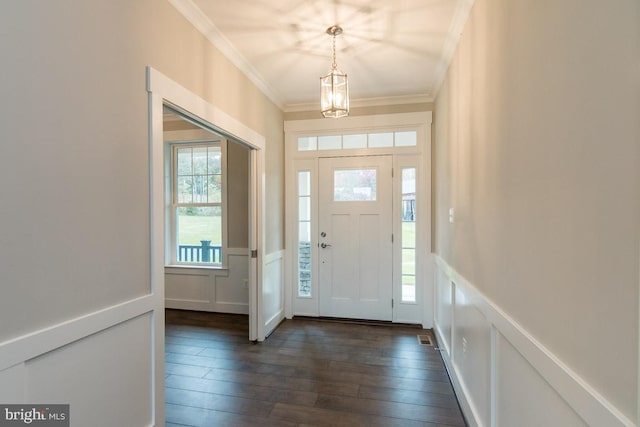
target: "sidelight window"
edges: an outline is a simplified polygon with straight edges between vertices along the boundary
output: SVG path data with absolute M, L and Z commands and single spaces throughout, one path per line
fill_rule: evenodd
M 402 168 L 402 209 L 401 260 L 401 281 L 402 285 L 401 296 L 403 302 L 416 302 L 416 168 Z
M 298 174 L 298 297 L 311 297 L 311 268 L 312 264 L 311 255 L 311 171 L 299 171 Z

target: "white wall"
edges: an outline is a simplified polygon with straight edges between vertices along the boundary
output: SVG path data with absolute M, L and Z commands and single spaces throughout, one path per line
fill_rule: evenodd
M 72 425 L 162 425 L 163 378 L 154 377 L 154 361 L 162 361 L 162 340 L 154 336 L 154 328 L 162 328 L 164 296 L 151 287 L 150 267 L 149 176 L 149 109 L 145 78 L 146 66 L 153 67 L 265 137 L 267 222 L 265 231 L 270 252 L 283 248 L 283 145 L 282 112 L 227 60 L 165 0 L 111 0 L 48 2 L 28 1 L 0 3 L 0 51 L 3 67 L 0 90 L 3 100 L 0 115 L 3 140 L 0 144 L 0 178 L 2 182 L 0 209 L 0 392 L 3 401 L 38 403 L 58 402 L 71 403 Z M 154 381 L 158 394 L 153 397 Z
M 546 416 L 549 425 L 576 425 L 575 413 L 590 425 L 629 425 L 638 423 L 638 274 L 640 266 L 640 3 L 634 0 L 603 2 L 592 0 L 540 1 L 476 0 L 436 102 L 434 147 L 435 193 L 435 253 L 470 285 L 459 285 L 451 297 L 444 288 L 438 300 L 444 306 L 453 299 L 453 309 L 440 311 L 438 323 L 444 337 L 451 331 L 451 362 L 484 424 L 488 423 L 492 412 L 498 425 L 514 425 L 512 417 L 537 414 L 530 422 Z M 477 306 L 470 286 L 508 320 L 505 327 Z M 590 408 L 604 408 L 616 421 L 601 424 Z M 540 367 L 550 363 L 572 379 L 557 380 L 555 369 Z M 490 391 L 497 393 L 493 413 L 486 399 Z M 487 347 L 491 329 L 496 326 L 495 343 Z M 465 337 L 468 356 L 458 353 Z M 449 208 L 455 208 L 455 223 L 449 223 Z M 518 338 L 504 332 L 511 327 L 519 331 Z

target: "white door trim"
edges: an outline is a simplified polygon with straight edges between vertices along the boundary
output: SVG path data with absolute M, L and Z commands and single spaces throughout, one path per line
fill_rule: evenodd
M 300 297 L 297 293 L 297 229 L 298 225 L 297 172 L 303 170 L 312 172 L 312 184 L 317 181 L 317 158 L 322 157 L 332 157 L 377 155 L 414 156 L 420 160 L 418 166 L 421 170 L 418 187 L 422 189 L 417 203 L 421 213 L 419 221 L 422 223 L 418 245 L 417 257 L 426 265 L 419 266 L 417 273 L 422 283 L 420 292 L 421 300 L 409 310 L 397 311 L 399 318 L 394 317 L 394 321 L 407 321 L 409 316 L 415 318 L 415 322 L 429 329 L 433 324 L 433 277 L 430 273 L 431 247 L 431 134 L 432 112 L 421 112 L 348 117 L 337 120 L 318 119 L 285 121 L 285 223 L 288 249 L 285 260 L 285 317 L 291 318 L 295 315 L 317 316 L 319 310 L 316 291 L 312 290 L 312 297 Z M 297 146 L 297 137 L 324 135 L 333 135 L 397 131 L 417 130 L 418 138 L 418 145 L 414 147 L 392 147 L 386 148 L 298 151 Z M 314 240 L 316 236 L 312 233 L 311 251 L 316 250 Z M 317 286 L 315 282 L 317 274 L 311 278 L 313 286 Z M 316 270 L 312 264 L 312 275 Z
M 250 247 L 258 251 L 258 257 L 251 260 L 249 280 L 249 340 L 264 340 L 264 326 L 261 320 L 262 265 L 265 245 L 264 227 L 264 160 L 265 138 L 261 135 L 151 67 L 147 67 L 147 90 L 149 94 L 150 224 L 150 274 L 154 308 L 153 325 L 153 370 L 152 398 L 154 417 L 154 425 L 165 425 L 164 404 L 164 268 L 165 264 L 164 173 L 163 106 L 166 102 L 177 109 L 188 113 L 211 125 L 212 129 L 245 144 L 251 149 L 250 208 Z

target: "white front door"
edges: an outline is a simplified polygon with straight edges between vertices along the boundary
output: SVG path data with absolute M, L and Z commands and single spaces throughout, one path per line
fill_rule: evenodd
M 368 156 L 359 157 L 319 158 L 319 308 L 321 316 L 392 321 L 392 156 Z

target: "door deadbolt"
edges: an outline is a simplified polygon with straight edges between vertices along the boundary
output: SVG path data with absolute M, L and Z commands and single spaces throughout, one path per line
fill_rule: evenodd
M 322 232 L 320 233 L 321 237 L 326 237 L 326 232 Z

